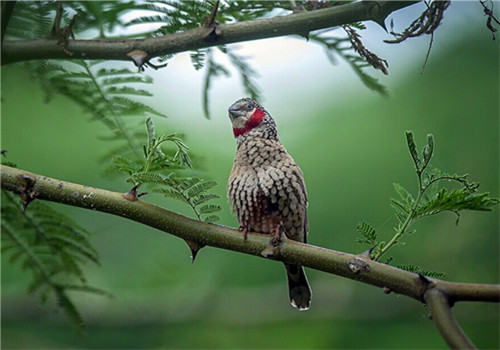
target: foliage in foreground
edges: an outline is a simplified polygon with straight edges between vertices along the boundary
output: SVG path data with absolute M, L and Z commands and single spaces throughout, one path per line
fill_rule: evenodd
M 399 197 L 391 199 L 391 205 L 395 212 L 397 223 L 394 229 L 395 233 L 388 241 L 380 240 L 376 230 L 366 222 L 362 222 L 357 226 L 357 230 L 361 235 L 358 239 L 359 243 L 370 245 L 370 257 L 374 260 L 378 261 L 393 247 L 399 244 L 404 244 L 402 236 L 416 232 L 409 227 L 417 220 L 444 212 L 453 212 L 456 216 L 456 224 L 458 225 L 461 212 L 465 210 L 484 211 L 490 211 L 500 201 L 496 198 L 489 197 L 489 193 L 478 193 L 479 183 L 470 182 L 467 175 L 448 174 L 436 168 L 430 168 L 430 162 L 434 152 L 434 138 L 432 134 L 427 135 L 427 143 L 419 154 L 411 131 L 406 131 L 406 138 L 410 155 L 414 165 L 417 178 L 417 188 L 414 195 L 398 183 L 394 183 L 394 188 Z M 426 271 L 416 265 L 398 265 L 397 267 L 413 272 L 420 273 L 433 277 L 443 277 L 443 273 Z M 460 188 L 449 188 L 442 184 L 454 183 L 458 184 Z M 393 258 L 388 258 L 385 263 L 390 263 Z

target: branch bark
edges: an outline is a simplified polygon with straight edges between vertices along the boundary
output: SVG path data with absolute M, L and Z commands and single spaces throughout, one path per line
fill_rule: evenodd
M 269 235 L 255 233 L 249 234 L 248 240 L 244 242 L 242 233 L 236 229 L 225 226 L 202 222 L 175 213 L 141 200 L 130 200 L 131 197 L 124 194 L 72 183 L 35 174 L 23 170 L 1 165 L 1 185 L 3 189 L 19 194 L 24 200 L 41 199 L 108 213 L 136 221 L 174 235 L 183 239 L 201 244 L 263 257 L 271 248 Z M 294 264 L 299 264 L 312 268 L 387 289 L 396 293 L 403 294 L 425 303 L 424 294 L 431 289 L 436 289 L 448 297 L 451 302 L 462 301 L 485 301 L 496 302 L 500 301 L 500 285 L 457 283 L 428 278 L 384 264 L 370 260 L 366 257 L 327 249 L 286 239 L 279 248 L 279 256 L 275 256 L 270 259 L 283 261 Z
M 228 24 L 223 24 L 198 28 L 155 38 L 116 40 L 69 40 L 65 48 L 72 56 L 68 55 L 56 39 L 16 40 L 7 40 L 2 43 L 2 64 L 35 59 L 95 59 L 130 60 L 128 53 L 135 50 L 145 51 L 150 59 L 158 56 L 231 43 L 295 34 L 305 35 L 311 31 L 328 28 L 360 21 L 373 20 L 385 28 L 384 21 L 387 16 L 394 11 L 411 5 L 420 1 L 359 1 L 324 9 L 287 15 Z
M 432 318 L 436 324 L 441 334 L 445 340 L 452 349 L 476 349 L 475 346 L 463 331 L 453 316 L 448 298 L 443 292 L 434 288 L 427 291 L 424 296 L 425 301 L 430 309 Z

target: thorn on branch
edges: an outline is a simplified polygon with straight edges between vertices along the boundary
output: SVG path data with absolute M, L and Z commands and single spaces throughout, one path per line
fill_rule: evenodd
M 496 40 L 496 36 L 495 32 L 497 32 L 497 30 L 494 26 L 492 22 L 496 22 L 499 26 L 500 25 L 500 21 L 494 16 L 493 10 L 493 6 L 494 2 L 492 0 L 491 4 L 491 8 L 486 7 L 487 0 L 481 0 L 479 1 L 483 8 L 484 14 L 488 17 L 486 23 L 487 28 L 492 32 L 492 40 Z
M 27 207 L 38 195 L 38 193 L 34 190 L 34 186 L 36 182 L 36 178 L 34 176 L 25 174 L 21 174 L 17 176 L 18 179 L 24 187 L 21 193 L 20 194 L 22 200 L 23 210 L 26 211 Z
M 390 288 L 386 287 L 385 288 L 384 286 L 383 291 L 385 294 L 390 294 L 392 291 Z
M 201 244 L 197 242 L 189 240 L 185 240 L 185 241 L 189 248 L 191 252 L 191 259 L 193 264 L 199 251 L 200 250 L 206 245 L 202 244 Z
M 309 37 L 310 32 L 301 32 L 303 33 L 298 33 L 298 35 L 306 39 L 306 41 L 309 41 L 310 38 Z
M 217 22 L 216 23 L 216 18 L 219 5 L 220 1 L 216 0 L 216 1 L 210 15 L 205 22 L 204 26 L 209 29 L 209 32 L 206 34 L 205 39 L 206 41 L 213 42 L 217 40 L 221 35 L 222 34 Z
M 56 14 L 53 25 L 51 31 L 51 36 L 57 39 L 57 44 L 60 45 L 65 53 L 70 56 L 73 56 L 73 52 L 72 52 L 67 49 L 68 43 L 70 36 L 74 40 L 75 38 L 73 30 L 73 26 L 76 20 L 78 13 L 73 16 L 69 23 L 65 26 L 61 28 L 61 23 L 63 15 L 63 11 L 62 2 L 57 2 Z
M 144 71 L 144 67 L 149 67 L 154 69 L 157 70 L 161 68 L 165 67 L 169 64 L 168 63 L 160 64 L 161 65 L 156 65 L 150 62 L 149 54 L 145 51 L 141 50 L 133 50 L 126 54 L 133 62 L 136 67 L 138 67 L 138 71 L 140 72 Z
M 148 54 L 146 51 L 140 50 L 132 50 L 126 54 L 134 63 L 138 68 L 139 72 L 144 71 L 143 65 L 144 66 L 148 59 Z
M 137 201 L 139 197 L 138 193 L 137 195 L 137 190 L 140 185 L 140 184 L 133 186 L 128 192 L 127 192 L 122 195 L 126 200 L 133 201 Z
M 420 273 L 418 273 L 419 280 L 427 287 L 428 286 L 432 283 L 432 281 L 424 275 Z
M 343 25 L 342 27 L 346 32 L 351 43 L 353 49 L 362 57 L 373 67 L 382 71 L 386 76 L 388 73 L 387 69 L 388 67 L 388 63 L 386 59 L 382 59 L 375 54 L 368 50 L 363 44 L 360 39 L 360 36 L 352 26 L 348 25 Z
M 372 247 L 367 250 L 366 250 L 359 254 L 361 256 L 367 258 L 371 260 L 371 254 L 373 250 L 375 247 L 376 246 Z
M 206 21 L 205 26 L 207 27 L 211 27 L 215 25 L 216 23 L 216 17 L 220 1 L 218 0 L 216 0 L 216 1 L 210 15 Z

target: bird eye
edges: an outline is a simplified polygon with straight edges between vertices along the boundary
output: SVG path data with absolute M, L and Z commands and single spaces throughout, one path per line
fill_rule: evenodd
M 252 110 L 253 109 L 253 105 L 250 103 L 248 103 L 246 107 L 248 110 Z

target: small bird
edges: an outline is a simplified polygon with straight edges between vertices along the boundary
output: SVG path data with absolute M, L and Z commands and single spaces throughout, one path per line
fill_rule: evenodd
M 228 110 L 237 144 L 237 149 L 228 183 L 227 194 L 233 210 L 236 214 L 245 240 L 249 231 L 272 234 L 279 242 L 282 232 L 290 239 L 306 243 L 308 230 L 307 209 L 307 194 L 302 172 L 280 142 L 275 122 L 267 111 L 254 100 L 247 98 L 242 98 L 233 103 Z M 306 310 L 310 307 L 311 297 L 311 291 L 302 265 L 285 264 L 288 280 L 290 301 L 292 305 L 300 310 Z

